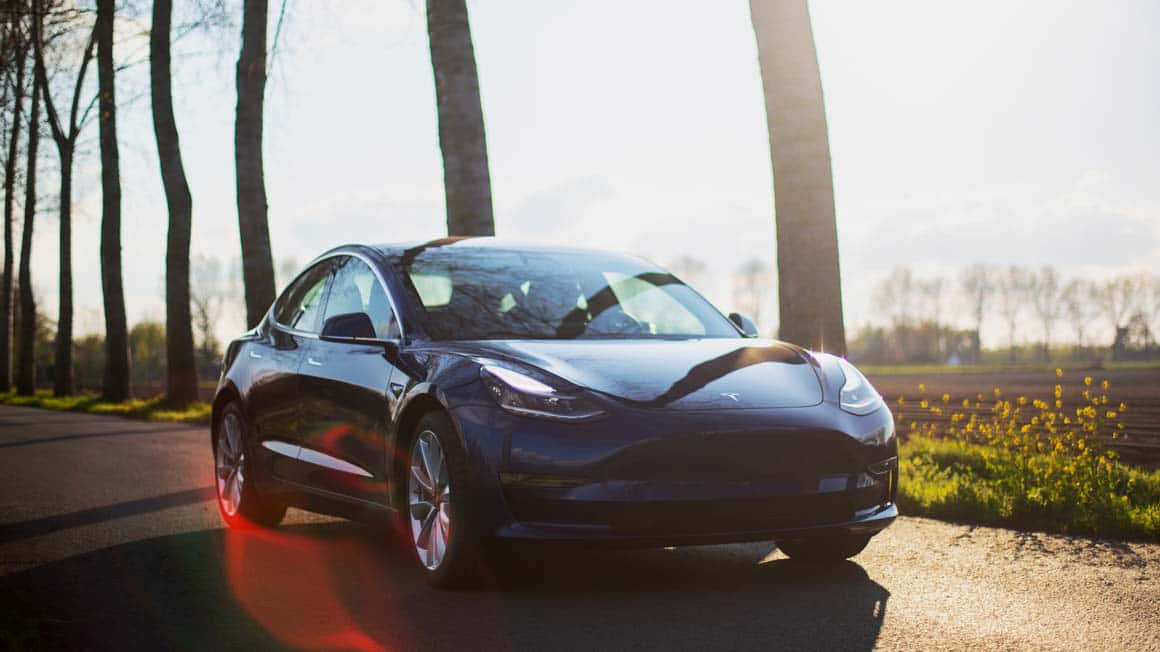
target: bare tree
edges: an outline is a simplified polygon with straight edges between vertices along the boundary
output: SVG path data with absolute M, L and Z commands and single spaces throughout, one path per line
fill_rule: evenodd
M 974 353 L 977 360 L 981 350 L 981 329 L 995 290 L 995 273 L 989 266 L 982 264 L 973 264 L 963 270 L 959 276 L 960 290 L 967 300 L 970 316 L 974 326 Z
M 1149 305 L 1148 314 L 1152 324 L 1152 333 L 1160 333 L 1160 276 L 1152 276 L 1148 282 L 1148 290 L 1147 294 Z
M 254 326 L 260 321 L 275 298 L 274 269 L 269 233 L 267 200 L 264 183 L 264 166 L 262 150 L 267 53 L 268 0 L 243 0 L 242 45 L 236 69 L 237 102 L 235 128 L 235 151 L 237 198 L 242 255 L 247 325 Z
M 151 103 L 161 172 L 169 213 L 169 222 L 166 261 L 166 357 L 167 363 L 166 398 L 172 404 L 184 404 L 198 400 L 198 380 L 191 321 L 190 298 L 190 243 L 192 219 L 192 200 L 181 156 L 179 138 L 173 109 L 172 94 L 170 33 L 172 20 L 172 0 L 154 0 L 150 44 Z
M 888 277 L 878 284 L 874 293 L 874 300 L 890 317 L 892 325 L 896 327 L 913 325 L 914 319 L 914 303 L 916 291 L 916 283 L 910 268 L 902 266 L 896 266 Z
M 687 253 L 683 253 L 668 264 L 667 268 L 686 284 L 699 291 L 705 291 L 704 285 L 706 269 L 706 264 L 701 260 Z
M 235 277 L 224 273 L 221 261 L 213 257 L 197 256 L 191 269 L 191 289 L 192 323 L 197 336 L 197 355 L 200 364 L 208 362 L 217 355 L 219 348 L 215 328 L 223 316 L 223 312 L 227 301 L 232 302 L 239 294 L 239 287 Z
M 20 332 L 16 379 L 17 393 L 24 395 L 34 395 L 36 383 L 35 364 L 37 322 L 37 316 L 31 276 L 31 262 L 34 222 L 36 211 L 36 179 L 40 121 L 40 87 L 34 83 L 31 96 L 30 113 L 26 155 L 24 219 L 19 270 Z
M 1139 284 L 1137 279 L 1128 275 L 1122 275 L 1108 280 L 1101 284 L 1098 291 L 1094 296 L 1099 307 L 1112 330 L 1114 340 L 1120 328 L 1125 325 L 1128 316 L 1134 311 L 1139 300 Z
M 4 197 L 4 263 L 0 288 L 0 391 L 8 392 L 12 386 L 13 276 L 15 254 L 13 228 L 15 188 L 19 142 L 22 125 L 22 108 L 26 94 L 25 83 L 25 69 L 28 49 L 27 40 L 24 36 L 19 13 L 13 11 L 9 15 L 5 25 L 5 47 L 14 69 L 12 87 L 12 116 L 5 160 Z
M 752 318 L 754 322 L 761 324 L 765 313 L 763 309 L 768 298 L 770 286 L 770 267 L 758 258 L 751 258 L 739 266 L 734 275 L 733 297 L 736 307 Z
M 449 236 L 489 236 L 495 234 L 489 168 L 477 70 L 467 8 L 465 0 L 427 0 L 427 19 L 430 51 L 435 83 L 439 125 L 439 137 L 444 166 L 444 179 L 448 232 Z
M 920 316 L 920 321 L 930 325 L 934 332 L 933 352 L 937 359 L 942 360 L 944 349 L 942 326 L 942 318 L 945 300 L 943 292 L 945 281 L 942 277 L 933 277 L 924 280 L 920 279 L 915 284 L 919 300 Z
M 100 253 L 102 286 L 104 297 L 106 333 L 106 358 L 102 394 L 109 401 L 121 401 L 128 398 L 130 389 L 130 373 L 128 331 L 123 286 L 121 258 L 121 196 L 119 158 L 116 128 L 115 72 L 113 52 L 115 8 L 115 0 L 97 0 L 97 16 L 94 30 L 96 35 L 99 94 L 102 210 Z
M 1053 331 L 1056 323 L 1062 315 L 1066 306 L 1063 294 L 1063 289 L 1054 268 L 1045 265 L 1036 273 L 1029 276 L 1029 292 L 1033 309 L 1040 322 L 1043 334 L 1043 350 L 1042 354 L 1045 361 L 1050 359 L 1050 345 Z
M 1087 281 L 1080 279 L 1075 279 L 1067 284 L 1062 293 L 1062 299 L 1065 313 L 1073 329 L 1075 335 L 1076 349 L 1077 354 L 1082 351 L 1085 345 L 1087 329 L 1094 317 L 1094 297 L 1095 289 L 1093 285 Z
M 1016 339 L 1021 316 L 1028 298 L 1029 282 L 1028 275 L 1026 271 L 1016 266 L 1011 266 L 999 273 L 997 283 L 997 292 L 998 300 L 997 311 L 1002 318 L 1007 328 L 1007 341 L 1009 348 L 1009 360 L 1012 364 L 1017 361 Z
M 33 20 L 34 32 L 33 37 L 37 83 L 42 91 L 47 119 L 60 161 L 59 222 L 59 285 L 58 324 L 55 343 L 54 378 L 54 394 L 61 396 L 73 393 L 72 331 L 73 327 L 73 304 L 71 242 L 71 221 L 73 164 L 77 140 L 92 106 L 92 101 L 80 113 L 80 100 L 89 63 L 92 57 L 95 43 L 95 28 L 90 33 L 84 47 L 72 92 L 67 124 L 62 124 L 50 87 L 45 57 L 44 12 L 41 0 L 33 0 L 40 6 Z M 68 7 L 63 22 L 74 23 L 79 19 L 79 11 Z
M 842 354 L 846 351 L 832 175 L 827 128 L 820 77 L 806 0 L 749 0 L 764 89 L 774 187 L 779 289 L 780 338 L 808 347 Z

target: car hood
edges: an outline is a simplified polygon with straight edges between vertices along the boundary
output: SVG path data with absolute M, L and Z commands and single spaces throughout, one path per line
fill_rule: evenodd
M 725 338 L 692 340 L 568 340 L 534 341 L 514 340 L 455 343 L 468 355 L 517 361 L 536 367 L 572 383 L 643 408 L 707 409 L 807 407 L 822 402 L 822 387 L 810 361 L 798 350 L 779 341 Z

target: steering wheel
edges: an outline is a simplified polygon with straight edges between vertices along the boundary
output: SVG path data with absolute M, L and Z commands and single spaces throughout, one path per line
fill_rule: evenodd
M 598 314 L 598 315 L 588 323 L 587 332 L 604 335 L 615 335 L 642 334 L 647 332 L 644 324 L 627 313 L 619 306 L 614 306 Z

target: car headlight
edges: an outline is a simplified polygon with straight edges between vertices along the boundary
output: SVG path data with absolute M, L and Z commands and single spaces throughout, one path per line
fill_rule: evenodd
M 844 359 L 838 358 L 838 364 L 844 375 L 844 381 L 839 394 L 839 406 L 844 410 L 856 415 L 864 415 L 872 413 L 884 405 L 883 400 L 863 374 L 850 363 Z
M 536 379 L 508 368 L 492 365 L 483 365 L 480 372 L 481 378 L 488 392 L 503 409 L 515 414 L 562 421 L 583 421 L 604 415 L 605 411 L 589 399 L 578 395 L 562 393 L 555 388 Z

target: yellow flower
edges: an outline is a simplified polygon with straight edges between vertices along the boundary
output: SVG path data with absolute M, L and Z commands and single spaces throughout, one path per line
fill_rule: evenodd
M 1061 385 L 1056 384 L 1054 388 L 1054 395 L 1056 399 L 1057 399 L 1061 398 L 1062 394 L 1062 389 Z
M 1055 408 L 1057 409 L 1061 409 L 1062 405 L 1062 401 L 1057 399 L 1055 402 Z
M 945 402 L 949 402 L 950 398 L 950 396 L 947 392 L 942 395 L 942 400 L 945 404 Z
M 905 400 L 903 396 L 899 396 L 898 401 L 897 401 L 899 405 L 903 405 L 905 402 Z
M 920 402 L 920 407 L 924 409 L 928 408 L 928 401 L 924 399 Z
M 1061 377 L 1063 374 L 1063 370 L 1060 368 L 1055 368 L 1055 373 L 1057 377 Z
M 1102 389 L 1106 391 L 1107 390 L 1109 389 L 1109 381 L 1105 379 L 1105 380 L 1102 381 L 1101 385 Z
M 962 407 L 965 408 L 969 408 L 969 400 L 967 399 L 963 399 L 962 403 Z
M 1000 397 L 1001 395 L 1001 390 L 997 387 L 993 389 L 993 393 L 996 398 Z
M 1083 384 L 1086 386 L 1090 386 L 1092 382 L 1092 377 L 1090 376 L 1085 376 L 1083 380 Z
M 1110 410 L 1105 413 L 1106 418 L 1111 419 L 1115 419 L 1117 415 L 1118 414 L 1114 411 Z

